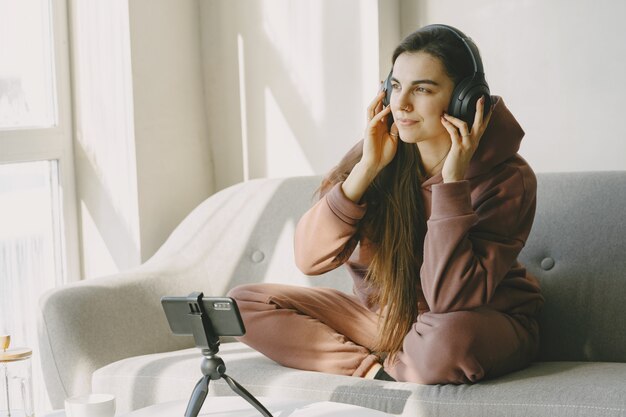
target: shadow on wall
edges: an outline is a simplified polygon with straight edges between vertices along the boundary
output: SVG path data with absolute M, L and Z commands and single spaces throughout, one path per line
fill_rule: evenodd
M 203 6 L 203 15 L 221 28 L 203 28 L 205 40 L 205 53 L 217 47 L 220 54 L 209 54 L 213 63 L 205 58 L 205 73 L 208 95 L 209 120 L 214 121 L 212 137 L 231 139 L 213 142 L 215 154 L 228 155 L 223 161 L 216 161 L 216 174 L 219 189 L 242 180 L 246 167 L 236 174 L 232 165 L 247 159 L 250 178 L 316 174 L 325 173 L 360 137 L 364 108 L 363 84 L 367 73 L 372 73 L 373 85 L 378 75 L 378 45 L 373 45 L 371 50 L 362 44 L 360 25 L 365 15 L 364 7 L 373 7 L 356 1 L 303 3 L 281 10 L 282 3 L 261 2 L 222 1 Z M 225 68 L 238 68 L 243 80 L 231 73 L 221 76 Z M 210 45 L 213 36 L 218 36 L 221 42 Z M 239 144 L 233 137 L 233 132 L 239 132 Z M 230 113 L 239 115 L 239 121 L 232 120 Z M 235 22 L 229 26 L 219 22 Z M 239 59 L 233 52 L 239 49 Z
M 95 267 L 100 275 L 125 270 L 135 266 L 139 263 L 139 249 L 137 239 L 129 228 L 128 222 L 124 219 L 120 209 L 113 204 L 115 200 L 109 189 L 103 182 L 97 167 L 85 151 L 80 143 L 75 143 L 74 149 L 78 175 L 76 179 L 81 198 L 80 215 L 83 226 L 81 230 L 81 241 L 83 264 L 85 269 L 82 275 L 86 278 L 91 278 L 90 267 Z M 113 265 L 102 265 L 103 261 L 115 264 Z M 93 259 L 89 260 L 91 250 L 94 254 Z M 106 261 L 104 256 L 105 252 L 109 255 Z M 97 245 L 101 241 L 104 245 Z

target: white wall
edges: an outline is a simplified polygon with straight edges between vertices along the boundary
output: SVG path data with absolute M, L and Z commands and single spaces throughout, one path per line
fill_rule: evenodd
M 249 178 L 326 173 L 363 134 L 365 109 L 388 72 L 391 53 L 401 37 L 428 23 L 454 24 L 473 38 L 480 47 L 492 93 L 502 95 L 527 132 L 521 151 L 537 171 L 626 170 L 626 148 L 618 102 L 626 93 L 622 76 L 626 70 L 626 29 L 620 20 L 626 13 L 626 3 L 617 1 L 563 0 L 477 0 L 470 2 L 448 0 L 114 0 L 73 0 L 72 40 L 77 135 L 75 145 L 84 269 L 92 276 L 134 266 L 149 257 L 186 213 L 212 192 Z
M 626 95 L 626 83 L 620 82 L 626 70 L 626 28 L 620 21 L 626 14 L 626 2 L 579 0 L 479 0 L 468 2 L 453 0 L 370 0 L 364 1 L 302 0 L 216 0 L 201 2 L 202 43 L 209 131 L 215 156 L 215 176 L 217 190 L 247 178 L 324 173 L 335 164 L 349 146 L 362 135 L 365 108 L 376 91 L 378 81 L 389 72 L 391 53 L 401 38 L 421 26 L 432 23 L 446 23 L 458 27 L 474 39 L 481 51 L 492 93 L 503 97 L 526 131 L 521 153 L 537 171 L 626 170 L 626 142 L 620 134 L 623 130 L 618 109 L 620 98 Z
M 199 5 L 198 0 L 130 0 L 129 5 L 132 75 L 135 144 L 136 148 L 141 260 L 145 261 L 158 249 L 173 230 L 188 213 L 213 192 L 213 165 L 205 110 L 201 55 Z
M 113 273 L 139 265 L 150 257 L 161 245 L 177 224 L 198 204 L 213 192 L 213 166 L 205 116 L 201 63 L 199 5 L 197 0 L 73 0 L 71 4 L 72 59 L 76 134 L 74 143 L 81 242 L 82 277 L 93 277 Z
M 216 0 L 201 2 L 204 64 L 208 123 L 215 160 L 216 189 L 220 189 L 247 178 L 288 176 L 327 172 L 363 133 L 366 105 L 376 93 L 380 77 L 378 69 L 379 57 L 378 0 L 258 0 Z
M 623 78 L 626 73 L 626 27 L 622 22 L 626 12 L 626 2 L 607 0 L 476 0 L 469 2 L 450 0 L 401 0 L 402 32 L 403 36 L 424 25 L 432 23 L 445 23 L 457 27 L 473 39 L 480 49 L 492 94 L 501 95 L 520 122 L 526 133 L 520 152 L 538 172 L 602 170 L 626 170 L 626 143 L 620 103 L 626 95 L 626 84 Z
M 117 0 L 102 3 L 97 0 L 75 0 L 70 3 L 72 13 L 71 20 L 72 62 L 75 130 L 74 151 L 78 206 L 80 221 L 79 231 L 81 240 L 81 277 L 91 277 L 115 272 L 135 266 L 141 262 L 140 248 L 134 131 L 132 112 L 132 80 L 130 62 L 128 8 L 125 0 Z M 68 277 L 73 281 L 80 277 Z

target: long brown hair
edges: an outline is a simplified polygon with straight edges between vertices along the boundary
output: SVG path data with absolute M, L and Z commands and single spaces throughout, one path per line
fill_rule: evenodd
M 381 313 L 377 337 L 373 350 L 394 355 L 401 350 L 404 338 L 417 318 L 418 310 L 418 294 L 420 287 L 420 268 L 422 263 L 424 238 L 426 233 L 426 222 L 420 186 L 426 177 L 417 145 L 399 141 L 397 151 L 393 159 L 380 173 L 369 186 L 362 199 L 369 206 L 353 239 L 358 241 L 364 236 L 375 245 L 376 249 L 365 279 L 374 290 L 369 301 L 379 306 Z M 461 41 L 449 31 L 440 29 L 428 29 L 415 32 L 403 40 L 393 53 L 392 64 L 400 54 L 420 51 L 427 52 L 441 61 L 448 75 L 456 83 L 472 72 L 472 65 Z M 321 197 L 335 184 L 345 180 L 362 156 L 362 142 L 347 153 L 337 166 L 325 177 L 318 191 Z

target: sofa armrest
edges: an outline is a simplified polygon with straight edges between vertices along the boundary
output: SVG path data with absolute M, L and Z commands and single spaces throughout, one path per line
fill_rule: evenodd
M 70 396 L 91 392 L 91 376 L 94 371 L 105 365 L 128 357 L 193 347 L 193 337 L 172 336 L 160 303 L 161 295 L 185 295 L 182 283 L 172 271 L 158 270 L 140 267 L 134 271 L 75 283 L 48 292 L 40 299 L 38 327 L 42 365 L 44 377 L 52 405 L 56 408 L 62 408 L 64 399 Z
M 42 296 L 39 303 L 38 334 L 43 374 L 52 405 L 56 408 L 63 408 L 64 398 L 90 392 L 92 372 L 108 364 L 128 357 L 193 347 L 193 338 L 171 335 L 159 298 L 165 295 L 186 295 L 193 291 L 204 291 L 213 295 L 222 295 L 224 287 L 230 278 L 226 271 L 211 275 L 211 283 L 206 279 L 207 273 L 202 267 L 204 262 L 217 257 L 212 248 L 219 242 L 228 225 L 220 216 L 224 207 L 231 206 L 241 184 L 219 192 L 203 202 L 181 223 L 155 255 L 145 263 L 133 270 L 105 277 L 87 279 L 52 290 Z M 228 249 L 236 254 L 245 244 L 245 239 L 230 244 Z
M 340 269 L 311 280 L 297 269 L 293 257 L 293 231 L 298 220 L 312 203 L 313 193 L 322 178 L 315 176 L 278 179 L 257 179 L 229 187 L 208 198 L 188 215 L 151 259 L 133 271 L 71 284 L 47 293 L 40 299 L 39 336 L 44 376 L 53 406 L 61 408 L 65 397 L 91 391 L 91 373 L 105 365 L 129 357 L 193 347 L 193 337 L 171 336 L 159 299 L 165 295 L 186 295 L 194 291 L 202 291 L 207 295 L 223 295 L 236 285 L 261 282 L 276 282 L 292 284 L 329 286 L 349 292 L 353 283 L 347 271 Z

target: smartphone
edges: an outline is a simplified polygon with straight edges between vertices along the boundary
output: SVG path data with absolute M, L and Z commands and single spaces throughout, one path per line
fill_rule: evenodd
M 245 328 L 237 305 L 235 300 L 229 297 L 202 297 L 202 306 L 212 325 L 213 330 L 216 336 L 243 336 L 245 333 Z M 171 330 L 174 334 L 181 335 L 193 335 L 192 322 L 189 316 L 195 314 L 199 314 L 199 310 L 196 302 L 188 297 L 175 297 L 167 296 L 160 299 Z

